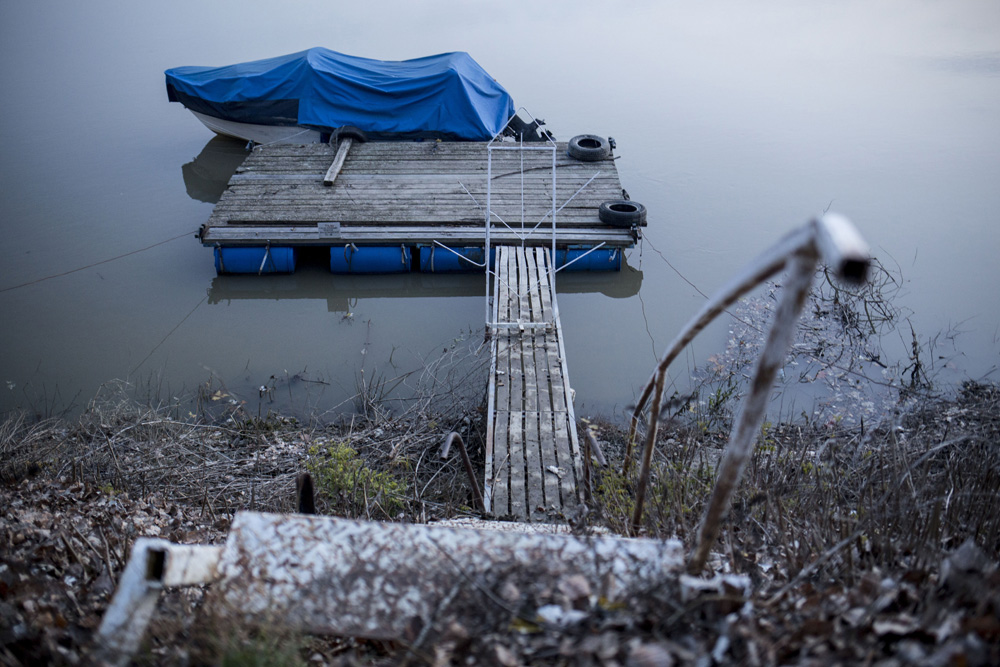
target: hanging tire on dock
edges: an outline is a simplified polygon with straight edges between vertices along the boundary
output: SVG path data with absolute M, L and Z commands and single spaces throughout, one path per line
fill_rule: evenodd
M 567 153 L 572 158 L 582 161 L 596 161 L 603 160 L 609 157 L 611 149 L 609 141 L 605 138 L 594 135 L 577 135 L 569 141 Z
M 605 201 L 599 206 L 599 219 L 605 224 L 616 227 L 630 227 L 644 225 L 646 220 L 646 207 L 640 203 L 629 200 L 622 199 Z
M 359 143 L 367 142 L 367 135 L 362 129 L 348 125 L 337 128 L 331 135 L 331 142 L 341 139 L 349 138 Z

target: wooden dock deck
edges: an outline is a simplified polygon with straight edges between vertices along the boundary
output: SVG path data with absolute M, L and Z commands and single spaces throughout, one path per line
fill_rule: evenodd
M 228 246 L 249 245 L 426 244 L 441 243 L 451 246 L 483 246 L 486 215 L 488 144 L 479 142 L 354 142 L 333 185 L 325 188 L 323 179 L 337 154 L 337 147 L 325 144 L 257 146 L 238 169 L 200 233 L 203 244 Z M 551 244 L 552 180 L 553 168 L 552 151 L 493 150 L 489 208 L 494 212 L 493 243 Z M 638 231 L 601 224 L 597 211 L 603 201 L 622 198 L 622 189 L 614 159 L 586 163 L 567 156 L 565 143 L 556 144 L 555 193 L 557 240 L 559 247 L 604 245 L 613 248 L 632 247 L 638 238 Z M 520 230 L 537 227 L 536 235 L 525 241 Z M 502 218 L 513 230 L 499 224 Z
M 578 504 L 582 478 L 582 464 L 555 293 L 549 280 L 550 254 L 549 249 L 502 246 L 498 249 L 493 295 L 493 321 L 500 324 L 492 333 L 492 357 L 489 384 L 485 482 L 487 510 L 497 516 L 510 516 L 520 520 L 545 519 L 551 511 L 559 512 Z

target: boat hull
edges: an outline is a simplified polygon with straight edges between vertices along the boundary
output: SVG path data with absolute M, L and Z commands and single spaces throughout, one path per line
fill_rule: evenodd
M 316 130 L 295 125 L 289 126 L 251 124 L 222 119 L 188 109 L 193 115 L 209 129 L 219 135 L 231 137 L 260 144 L 294 143 L 299 144 L 322 142 L 322 134 Z

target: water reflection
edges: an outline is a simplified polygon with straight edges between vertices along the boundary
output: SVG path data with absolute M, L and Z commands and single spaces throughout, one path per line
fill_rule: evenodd
M 953 56 L 939 59 L 935 61 L 942 69 L 959 73 L 992 77 L 1000 77 L 1000 51 L 990 53 L 978 53 Z
M 188 196 L 195 200 L 214 204 L 218 202 L 226 188 L 230 179 L 248 154 L 245 142 L 219 136 L 215 136 L 206 144 L 197 157 L 182 166 L 182 174 Z
M 358 299 L 450 297 L 466 297 L 483 296 L 485 291 L 484 277 L 478 274 L 437 274 L 415 273 L 400 275 L 333 276 L 318 266 L 307 266 L 290 275 L 272 275 L 250 276 L 229 275 L 215 276 L 208 290 L 208 304 L 230 303 L 235 300 L 313 299 L 326 301 L 328 312 L 348 313 L 354 310 Z M 557 279 L 557 292 L 570 294 L 597 293 L 616 299 L 625 299 L 637 295 L 641 286 L 643 273 L 624 262 L 620 272 L 595 272 L 559 273 Z

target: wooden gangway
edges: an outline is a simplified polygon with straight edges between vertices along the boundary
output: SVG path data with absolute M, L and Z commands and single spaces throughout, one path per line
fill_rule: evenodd
M 495 516 L 510 516 L 522 520 L 547 518 L 577 504 L 582 480 L 582 464 L 555 292 L 553 286 L 550 251 L 544 247 L 498 246 L 493 284 L 491 336 L 491 366 L 488 390 L 488 409 L 485 481 L 487 510 Z

